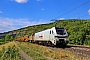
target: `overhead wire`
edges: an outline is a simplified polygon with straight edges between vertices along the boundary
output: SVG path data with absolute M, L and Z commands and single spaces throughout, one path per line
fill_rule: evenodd
M 76 0 L 69 5 L 60 11 L 60 12 L 53 16 L 53 17 L 60 13 L 61 12 L 65 10 L 71 6 L 79 0 Z
M 56 18 L 60 17 L 69 13 L 74 10 L 75 10 L 80 7 L 90 2 L 90 0 L 86 2 L 75 8 L 61 15 L 57 17 Z
M 76 14 L 77 15 L 78 14 L 78 17 L 79 19 L 84 16 L 87 16 L 88 14 L 81 16 L 79 16 L 80 13 L 81 15 L 81 13 L 86 11 L 86 8 L 83 12 L 83 10 Z M 88 9 L 87 10 L 88 12 Z
M 84 15 L 78 18 L 81 18 L 89 15 L 87 14 L 85 15 Z

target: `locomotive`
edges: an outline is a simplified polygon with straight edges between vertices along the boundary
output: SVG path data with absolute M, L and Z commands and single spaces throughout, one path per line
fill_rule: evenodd
M 67 45 L 68 43 L 68 34 L 65 28 L 61 27 L 52 27 L 52 28 L 44 30 L 45 31 L 38 32 L 36 33 L 32 36 L 28 36 L 28 41 L 30 42 L 43 43 L 47 44 L 51 43 L 51 44 L 59 46 L 62 45 Z M 24 38 L 23 40 L 25 40 Z M 21 40 L 22 40 L 22 39 L 21 38 Z M 26 41 L 27 41 L 27 40 L 26 39 Z

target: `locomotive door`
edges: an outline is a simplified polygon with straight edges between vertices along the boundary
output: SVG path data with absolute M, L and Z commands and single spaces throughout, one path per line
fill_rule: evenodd
M 54 37 L 53 30 L 50 30 L 50 33 L 49 40 L 54 40 Z

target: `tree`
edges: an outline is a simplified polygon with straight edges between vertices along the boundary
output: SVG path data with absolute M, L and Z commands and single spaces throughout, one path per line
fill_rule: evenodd
M 13 36 L 12 36 L 9 34 L 8 33 L 5 37 L 5 41 L 7 42 L 8 41 L 12 41 L 13 40 Z

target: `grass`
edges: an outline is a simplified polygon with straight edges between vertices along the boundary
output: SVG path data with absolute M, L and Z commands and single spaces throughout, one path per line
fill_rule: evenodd
M 32 57 L 34 60 L 47 60 L 47 58 L 46 58 L 41 54 L 42 52 L 40 52 L 40 49 L 35 49 L 35 46 L 31 46 L 29 47 L 29 43 L 24 43 L 24 44 L 20 42 L 20 43 L 17 44 L 21 47 L 22 50 L 27 53 L 29 56 Z M 30 47 L 31 47 L 31 48 Z M 40 52 L 40 53 L 39 52 Z
M 39 45 L 26 42 L 16 42 L 21 48 L 23 51 L 24 51 L 35 60 L 85 60 L 85 58 L 79 57 L 77 56 L 73 53 L 68 52 L 63 50 L 64 49 L 57 49 L 53 48 L 55 49 L 51 49 L 48 47 Z M 88 59 L 87 58 L 87 60 L 88 60 Z

